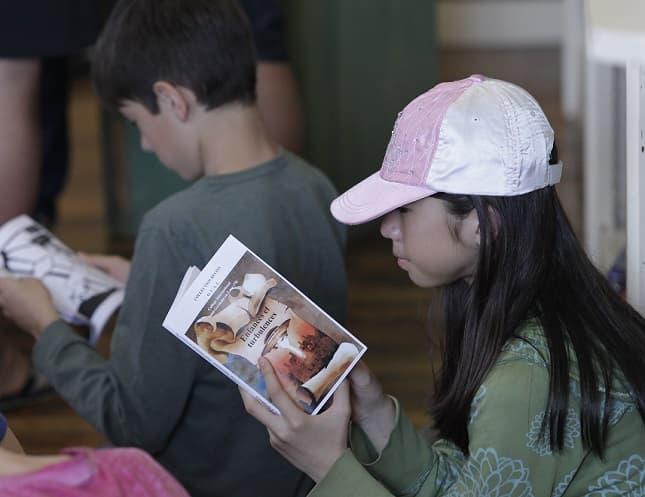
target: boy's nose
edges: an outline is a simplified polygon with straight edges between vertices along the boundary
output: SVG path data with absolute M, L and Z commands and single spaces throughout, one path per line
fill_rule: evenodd
M 399 240 L 401 236 L 400 219 L 400 214 L 397 209 L 395 211 L 388 213 L 384 218 L 381 223 L 380 231 L 383 237 L 393 240 Z

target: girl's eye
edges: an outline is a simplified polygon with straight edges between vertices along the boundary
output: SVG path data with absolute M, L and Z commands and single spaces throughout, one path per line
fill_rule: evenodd
M 406 207 L 401 207 L 397 210 L 402 214 L 409 213 L 410 209 Z

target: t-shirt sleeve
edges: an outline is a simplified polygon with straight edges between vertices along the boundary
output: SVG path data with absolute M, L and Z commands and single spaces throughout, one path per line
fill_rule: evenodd
M 259 61 L 274 62 L 283 62 L 287 60 L 287 52 L 285 42 L 285 29 L 283 12 L 279 3 L 277 0 L 241 0 L 241 4 L 250 20 L 254 36 Z
M 173 239 L 168 231 L 144 224 L 138 235 L 132 265 L 122 307 L 113 334 L 110 360 L 103 359 L 96 350 L 61 321 L 56 322 L 46 329 L 35 345 L 33 353 L 34 364 L 48 379 L 65 400 L 84 418 L 104 434 L 116 445 L 135 445 L 153 453 L 163 449 L 180 419 L 191 391 L 200 360 L 196 355 L 162 327 L 162 322 L 171 304 L 189 262 L 179 241 Z
M 558 470 L 569 465 L 575 466 L 577 444 L 554 457 L 550 452 L 547 441 L 539 430 L 548 391 L 548 371 L 539 365 L 518 361 L 496 366 L 478 392 L 472 404 L 468 428 L 469 434 L 469 454 L 467 458 L 451 442 L 441 439 L 426 445 L 421 434 L 415 431 L 402 412 L 386 448 L 371 461 L 363 459 L 370 456 L 369 444 L 365 441 L 353 440 L 354 453 L 346 453 L 314 490 L 315 497 L 342 495 L 343 481 L 351 478 L 353 486 L 351 494 L 358 497 L 372 495 L 440 496 L 449 495 L 550 495 L 552 487 L 556 483 Z M 579 435 L 574 428 L 565 436 L 574 438 Z M 362 432 L 356 431 L 355 436 L 360 437 Z

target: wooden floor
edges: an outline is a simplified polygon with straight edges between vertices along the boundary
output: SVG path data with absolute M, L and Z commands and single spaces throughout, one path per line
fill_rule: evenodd
M 426 423 L 425 410 L 432 383 L 426 329 L 426 316 L 432 293 L 413 286 L 394 262 L 389 244 L 376 236 L 351 240 L 347 257 L 350 291 L 350 313 L 348 327 L 368 345 L 367 362 L 384 384 L 386 391 L 399 397 L 418 425 Z M 559 108 L 559 53 L 555 48 L 517 51 L 443 51 L 441 80 L 455 79 L 478 73 L 513 81 L 525 87 L 539 100 L 556 131 L 562 155 L 566 165 L 563 182 L 558 187 L 564 204 L 578 233 L 581 226 L 581 198 L 580 137 L 578 128 L 563 121 Z M 98 105 L 86 81 L 79 81 L 74 88 L 71 114 L 73 141 L 73 166 L 70 181 L 60 203 L 60 221 L 56 233 L 72 247 L 87 251 L 105 251 L 110 245 L 105 225 L 98 140 Z M 55 399 L 8 413 L 9 421 L 28 451 L 35 453 L 53 452 L 65 446 L 85 445 L 98 446 L 106 441 L 59 400 Z

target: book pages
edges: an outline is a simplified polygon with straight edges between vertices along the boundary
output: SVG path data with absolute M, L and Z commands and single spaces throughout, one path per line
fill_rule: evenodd
M 123 299 L 123 285 L 112 277 L 80 260 L 70 249 L 45 228 L 26 215 L 21 215 L 0 226 L 0 252 L 2 259 L 2 272 L 13 277 L 32 277 L 41 280 L 50 292 L 55 306 L 62 319 L 74 325 L 87 325 L 90 330 L 90 342 L 95 345 L 109 318 L 120 306 Z
M 164 327 L 227 376 L 275 412 L 276 408 L 268 397 L 266 385 L 258 366 L 259 359 L 263 357 L 270 361 L 283 387 L 295 403 L 308 414 L 317 414 L 366 350 L 366 346 L 233 236 L 229 236 L 204 269 L 196 275 L 196 268 L 189 268 L 180 286 L 180 290 L 163 323 Z

